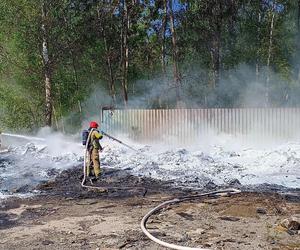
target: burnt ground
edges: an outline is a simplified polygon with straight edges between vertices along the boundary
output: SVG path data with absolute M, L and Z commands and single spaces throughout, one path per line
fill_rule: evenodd
M 130 175 L 127 171 L 104 169 L 104 174 L 101 181 L 97 185 L 103 187 L 101 191 L 82 188 L 80 184 L 81 169 L 77 167 L 72 170 L 62 172 L 55 180 L 40 184 L 37 188 L 41 193 L 33 197 L 24 199 L 12 198 L 0 201 L 0 249 L 164 249 L 144 236 L 140 228 L 140 222 L 143 216 L 151 209 L 163 201 L 190 194 L 194 194 L 201 191 L 196 191 L 172 187 L 172 183 L 163 182 L 147 178 L 141 178 Z M 260 187 L 250 188 L 241 187 L 245 192 L 229 197 L 206 197 L 192 201 L 169 206 L 151 217 L 147 225 L 150 232 L 157 237 L 165 241 L 176 244 L 193 247 L 204 247 L 214 249 L 300 249 L 300 237 L 299 230 L 287 230 L 281 222 L 285 219 L 300 216 L 300 197 L 299 190 L 288 190 L 278 187 L 264 185 Z M 207 189 L 219 188 L 213 185 L 208 185 Z M 236 187 L 240 183 L 231 183 Z

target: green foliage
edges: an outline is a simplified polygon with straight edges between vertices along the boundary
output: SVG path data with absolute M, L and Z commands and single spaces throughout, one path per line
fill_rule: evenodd
M 88 105 L 96 106 L 95 115 L 98 108 L 95 102 L 85 101 L 95 92 L 101 92 L 101 103 L 121 105 L 123 98 L 121 82 L 124 75 L 121 62 L 124 58 L 121 52 L 121 37 L 129 23 L 128 37 L 129 59 L 127 76 L 128 80 L 129 105 L 140 105 L 144 107 L 172 107 L 176 105 L 173 70 L 173 51 L 170 27 L 170 10 L 164 14 L 164 7 L 168 0 L 152 1 L 126 1 L 129 16 L 125 16 L 123 1 L 37 0 L 1 0 L 0 6 L 0 123 L 7 128 L 14 129 L 24 128 L 30 130 L 44 125 L 45 105 L 45 68 L 42 58 L 42 3 L 46 6 L 46 27 L 51 71 L 53 118 L 54 128 L 67 130 L 66 127 L 78 127 L 86 116 L 83 112 L 88 112 Z M 273 1 L 182 0 L 173 2 L 173 9 L 178 50 L 178 62 L 181 75 L 181 95 L 188 107 L 235 106 L 242 105 L 245 90 L 260 86 L 257 90 L 265 88 L 268 75 L 271 101 L 266 105 L 298 105 L 297 96 L 300 91 L 299 73 L 300 69 L 300 31 L 297 23 L 299 10 L 296 1 L 287 0 Z M 162 73 L 162 23 L 166 16 L 165 49 L 166 73 Z M 110 85 L 114 83 L 116 100 L 110 90 Z M 270 42 L 271 24 L 273 14 L 275 19 Z M 217 86 L 211 85 L 215 80 Z M 216 82 L 216 74 L 220 79 Z
M 23 130 L 30 131 L 38 128 L 42 123 L 43 115 L 38 108 L 41 104 L 40 100 L 33 98 L 29 95 L 27 91 L 23 91 L 23 89 L 19 87 L 14 83 L 8 80 L 1 80 L 0 85 L 0 102 L 1 110 L 0 123 L 2 127 L 7 129 L 11 131 Z

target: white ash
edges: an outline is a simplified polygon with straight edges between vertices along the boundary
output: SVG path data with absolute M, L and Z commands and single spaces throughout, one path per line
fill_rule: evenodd
M 110 140 L 103 140 L 102 144 L 105 148 L 101 155 L 101 166 L 124 170 L 131 174 L 142 177 L 148 177 L 171 182 L 175 185 L 196 188 L 200 188 L 210 185 L 226 185 L 230 183 L 240 183 L 244 185 L 275 184 L 290 188 L 300 188 L 300 142 L 288 143 L 263 149 L 255 147 L 241 147 L 231 148 L 227 142 L 204 147 L 182 148 L 171 148 L 167 146 L 157 145 L 147 146 L 134 143 L 124 139 L 124 141 L 138 149 L 138 153 Z M 70 168 L 83 163 L 84 145 L 63 139 L 62 143 L 58 140 L 54 143 L 37 142 L 9 148 L 9 152 L 0 154 L 0 193 L 10 193 L 25 185 L 33 187 L 42 181 L 52 179 L 63 170 Z

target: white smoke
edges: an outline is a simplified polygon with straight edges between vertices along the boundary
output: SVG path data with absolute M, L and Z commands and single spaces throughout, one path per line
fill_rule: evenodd
M 255 147 L 242 147 L 239 143 L 232 144 L 233 138 L 224 135 L 218 140 L 206 145 L 199 146 L 198 149 L 194 146 L 190 149 L 174 147 L 169 148 L 164 145 L 159 145 L 145 146 L 141 148 L 135 145 L 136 148 L 140 148 L 140 152 L 135 152 L 115 144 L 107 148 L 103 154 L 101 159 L 104 165 L 110 167 L 127 170 L 134 175 L 150 177 L 166 181 L 171 181 L 176 185 L 198 188 L 203 188 L 207 183 L 212 182 L 218 185 L 229 185 L 232 181 L 237 180 L 243 185 L 273 184 L 291 188 L 300 188 L 300 150 L 300 143 L 288 143 L 278 146 L 258 149 Z
M 296 142 L 291 142 L 280 145 L 269 145 L 257 147 L 257 145 L 246 144 L 229 135 L 217 135 L 209 134 L 199 142 L 188 147 L 180 148 L 174 144 L 166 144 L 159 142 L 146 146 L 130 140 L 126 136 L 118 135 L 117 138 L 137 149 L 137 152 L 107 138 L 103 139 L 101 143 L 105 148 L 101 155 L 101 165 L 105 168 L 121 169 L 129 174 L 144 177 L 149 177 L 165 181 L 170 181 L 173 185 L 196 188 L 202 188 L 211 183 L 218 185 L 228 185 L 237 180 L 243 185 L 257 185 L 265 183 L 279 185 L 290 188 L 300 188 L 300 144 Z M 53 132 L 47 128 L 43 128 L 36 137 L 20 135 L 20 142 L 11 144 L 8 153 L 0 154 L 0 193 L 5 194 L 10 194 L 14 192 L 27 192 L 27 187 L 32 188 L 42 181 L 46 181 L 54 178 L 63 170 L 72 168 L 83 163 L 83 156 L 84 148 L 81 144 L 79 137 L 72 137 Z

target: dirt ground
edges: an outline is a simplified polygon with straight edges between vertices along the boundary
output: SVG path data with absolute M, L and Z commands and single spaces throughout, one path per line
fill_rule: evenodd
M 80 185 L 80 168 L 75 170 L 63 172 L 56 180 L 42 184 L 37 188 L 42 191 L 41 195 L 25 199 L 13 198 L 0 201 L 0 249 L 165 249 L 148 239 L 142 232 L 140 228 L 140 222 L 143 216 L 151 209 L 163 201 L 196 192 L 191 190 L 182 190 L 171 187 L 170 183 L 164 183 L 157 181 L 131 176 L 125 171 L 105 170 L 103 179 L 98 185 L 107 188 L 108 192 L 102 192 L 84 189 Z M 228 197 L 212 198 L 208 197 L 167 207 L 150 218 L 147 224 L 149 231 L 158 238 L 167 242 L 192 247 L 204 247 L 212 249 L 300 249 L 300 237 L 299 230 L 288 230 L 280 225 L 283 220 L 292 216 L 300 216 L 300 194 L 296 191 L 289 195 L 280 195 L 274 192 L 246 192 Z M 131 186 L 133 189 L 121 190 L 121 186 Z

